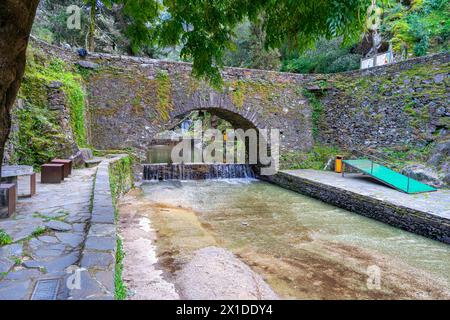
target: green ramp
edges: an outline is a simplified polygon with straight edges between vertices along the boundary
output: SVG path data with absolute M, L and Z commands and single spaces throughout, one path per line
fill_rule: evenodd
M 345 165 L 352 167 L 374 178 L 381 182 L 386 184 L 396 189 L 409 194 L 436 191 L 437 189 L 401 174 L 390 169 L 371 160 L 367 159 L 357 159 L 355 160 L 344 160 Z

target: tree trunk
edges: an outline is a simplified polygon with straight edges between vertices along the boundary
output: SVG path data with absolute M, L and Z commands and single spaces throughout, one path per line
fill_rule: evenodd
M 31 29 L 39 0 L 1 0 L 0 3 L 0 169 L 3 162 L 5 144 L 9 134 L 11 123 L 11 119 L 10 112 L 16 98 L 24 72 L 26 59 L 26 50 Z
M 88 48 L 89 52 L 94 52 L 95 50 L 95 16 L 96 4 L 96 0 L 92 0 L 94 1 L 91 1 L 90 15 L 90 22 L 88 38 Z

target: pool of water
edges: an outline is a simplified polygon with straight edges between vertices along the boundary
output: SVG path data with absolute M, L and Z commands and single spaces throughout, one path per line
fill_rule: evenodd
M 231 180 L 171 181 L 144 184 L 142 197 L 137 200 L 145 204 L 159 237 L 157 245 L 160 257 L 170 272 L 176 272 L 177 268 L 188 260 L 193 250 L 210 245 L 222 246 L 229 249 L 261 275 L 282 298 L 310 298 L 314 299 L 355 298 L 450 298 L 450 246 L 404 231 L 265 182 L 254 180 L 229 179 Z

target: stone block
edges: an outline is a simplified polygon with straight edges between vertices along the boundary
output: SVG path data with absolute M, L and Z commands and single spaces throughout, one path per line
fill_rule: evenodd
M 41 166 L 41 183 L 62 183 L 60 182 L 64 180 L 64 165 L 62 164 L 57 164 L 53 163 L 51 164 L 45 164 Z
M 15 212 L 16 208 L 16 185 L 14 184 L 0 184 L 0 218 L 7 218 L 9 217 Z
M 68 177 L 72 172 L 72 160 L 66 159 L 54 159 L 50 162 L 56 164 L 63 164 L 64 166 L 64 177 Z

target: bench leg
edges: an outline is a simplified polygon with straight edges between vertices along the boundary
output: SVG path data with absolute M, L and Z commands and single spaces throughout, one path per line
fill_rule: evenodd
M 30 176 L 30 196 L 32 196 L 36 194 L 36 173 L 32 173 Z

